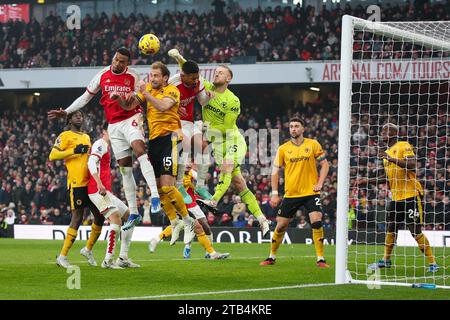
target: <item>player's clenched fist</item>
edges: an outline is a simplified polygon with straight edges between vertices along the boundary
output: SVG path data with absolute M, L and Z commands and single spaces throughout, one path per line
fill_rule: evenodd
M 138 84 L 139 91 L 142 93 L 145 92 L 146 88 L 146 83 L 142 80 L 140 80 Z
M 274 207 L 278 206 L 280 202 L 280 198 L 278 194 L 272 194 L 271 196 L 270 203 L 272 206 L 273 207 Z
M 88 145 L 78 144 L 74 149 L 74 153 L 77 154 L 83 154 L 88 152 L 89 148 L 89 146 Z
M 110 98 L 113 100 L 117 100 L 120 96 L 120 94 L 118 92 L 114 91 L 110 93 Z

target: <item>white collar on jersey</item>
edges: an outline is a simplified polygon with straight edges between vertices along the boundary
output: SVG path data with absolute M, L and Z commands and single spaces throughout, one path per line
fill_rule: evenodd
M 112 67 L 112 65 L 110 65 L 110 69 L 111 73 L 113 73 L 115 75 L 120 75 L 126 73 L 128 69 L 128 67 L 126 67 L 124 71 L 121 73 L 117 73 L 113 72 Z

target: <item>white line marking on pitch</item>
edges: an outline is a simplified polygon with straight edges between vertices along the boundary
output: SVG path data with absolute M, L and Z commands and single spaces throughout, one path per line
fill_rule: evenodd
M 303 288 L 316 287 L 331 286 L 335 286 L 335 283 L 322 283 L 318 284 L 307 284 L 288 286 L 261 288 L 247 289 L 229 290 L 210 292 L 199 292 L 189 293 L 169 294 L 149 296 L 131 297 L 116 298 L 106 299 L 104 300 L 128 300 L 149 299 L 155 299 L 175 297 L 187 297 L 191 296 L 212 295 L 227 294 L 249 292 L 267 291 L 278 290 L 294 289 Z

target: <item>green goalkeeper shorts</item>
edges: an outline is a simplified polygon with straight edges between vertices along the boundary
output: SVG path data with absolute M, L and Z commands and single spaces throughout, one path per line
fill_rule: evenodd
M 216 143 L 212 142 L 213 155 L 216 162 L 220 167 L 223 164 L 224 160 L 229 160 L 233 161 L 234 165 L 232 176 L 240 175 L 240 166 L 244 160 L 247 150 L 247 146 L 244 137 L 240 134 L 238 134 L 233 137 L 228 139 L 224 142 Z

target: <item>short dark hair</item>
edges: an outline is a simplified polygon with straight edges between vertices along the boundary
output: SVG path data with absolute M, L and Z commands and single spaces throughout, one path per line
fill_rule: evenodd
M 102 126 L 103 131 L 104 130 L 108 130 L 108 124 L 109 126 L 108 122 L 105 121 Z
M 131 54 L 129 50 L 125 47 L 121 47 L 116 50 L 116 52 L 117 52 L 128 57 L 129 60 L 131 60 Z
M 185 62 L 182 67 L 182 71 L 186 74 L 198 73 L 199 72 L 199 68 L 198 64 L 195 61 L 189 60 Z
M 160 61 L 155 61 L 151 66 L 152 69 L 160 69 L 162 73 L 163 76 L 167 76 L 170 77 L 170 72 L 168 68 L 165 64 Z
M 297 122 L 301 123 L 304 128 L 305 126 L 305 122 L 302 118 L 298 117 L 292 117 L 289 121 L 289 123 L 293 122 Z
M 75 114 L 79 112 L 83 117 L 84 119 L 84 114 L 81 110 L 77 110 L 67 115 L 66 123 L 67 125 L 71 122 L 70 121 Z

